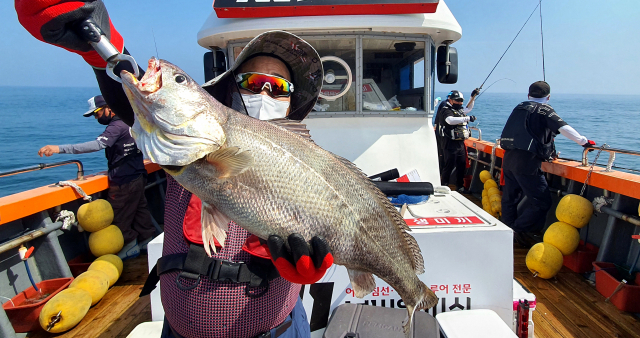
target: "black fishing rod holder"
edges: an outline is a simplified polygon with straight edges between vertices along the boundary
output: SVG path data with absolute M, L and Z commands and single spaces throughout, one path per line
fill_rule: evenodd
M 46 169 L 58 167 L 71 164 L 76 164 L 78 169 L 77 176 L 76 180 L 84 180 L 84 174 L 83 165 L 80 160 L 69 160 L 65 161 L 51 163 L 42 163 L 32 166 L 13 170 L 4 172 L 0 172 L 0 177 L 5 177 L 24 173 Z

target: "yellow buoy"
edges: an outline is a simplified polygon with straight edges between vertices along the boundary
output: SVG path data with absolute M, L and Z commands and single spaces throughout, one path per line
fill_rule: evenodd
M 494 195 L 502 196 L 500 194 L 500 190 L 496 187 L 492 187 L 488 189 L 488 196 L 490 197 Z
M 116 255 L 110 254 L 106 254 L 108 255 L 104 255 L 97 258 L 96 261 L 101 260 L 103 260 L 112 263 L 118 269 L 119 275 L 121 275 L 123 270 L 123 263 L 121 259 Z
M 498 201 L 497 202 L 491 201 L 490 206 L 491 204 L 491 208 L 494 213 L 498 213 L 501 212 L 501 203 L 502 202 Z
M 501 196 L 498 192 L 498 194 L 494 194 L 489 197 L 490 202 L 492 203 L 496 202 L 497 203 L 501 203 Z
M 556 247 L 550 244 L 542 242 L 534 245 L 529 251 L 526 257 L 526 264 L 529 270 L 540 278 L 547 279 L 554 277 L 560 270 L 563 264 L 563 255 Z
M 92 306 L 99 302 L 108 290 L 109 286 L 109 278 L 104 272 L 97 270 L 89 270 L 77 276 L 69 286 L 69 288 L 77 288 L 82 289 L 86 291 L 91 295 L 92 299 L 91 307 Z
M 88 240 L 90 251 L 94 256 L 99 257 L 108 254 L 116 254 L 124 247 L 124 239 L 122 233 L 118 227 L 114 225 L 109 226 L 96 232 L 91 233 Z
M 570 194 L 563 197 L 558 204 L 556 210 L 556 216 L 558 220 L 564 222 L 577 228 L 581 228 L 588 224 L 592 214 L 593 214 L 593 206 L 591 202 L 585 198 L 574 194 Z
M 47 302 L 42 309 L 39 316 L 39 321 L 42 328 L 46 330 L 49 324 L 55 321 L 57 315 L 60 312 L 59 321 L 55 322 L 52 327 L 48 332 L 53 333 L 58 333 L 66 331 L 74 327 L 82 320 L 90 308 L 92 301 L 91 295 L 85 290 L 77 288 L 68 288 L 58 293 Z
M 496 182 L 492 179 L 490 179 L 485 182 L 484 183 L 484 188 L 487 189 L 491 188 L 492 187 L 498 188 L 498 186 Z
M 88 203 L 84 204 L 80 206 L 77 212 L 77 219 L 80 226 L 85 230 L 89 232 L 96 232 L 109 226 L 113 220 L 114 216 L 113 210 L 109 202 L 103 199 L 98 199 Z
M 574 227 L 563 222 L 556 222 L 551 224 L 544 234 L 543 238 L 543 242 L 553 245 L 564 255 L 568 255 L 574 252 L 577 248 L 580 240 L 580 236 L 578 230 Z
M 108 278 L 109 284 L 108 286 L 110 287 L 118 280 L 119 276 L 118 270 L 115 265 L 106 261 L 103 260 L 99 261 L 95 261 L 90 265 L 88 269 L 89 271 L 93 270 L 97 270 L 102 272 L 106 274 Z
M 484 184 L 487 180 L 491 179 L 491 175 L 489 171 L 485 170 L 484 170 L 479 173 L 479 177 L 482 183 Z
M 488 191 L 487 189 L 483 189 L 482 194 L 482 198 L 485 199 L 483 198 L 488 198 Z

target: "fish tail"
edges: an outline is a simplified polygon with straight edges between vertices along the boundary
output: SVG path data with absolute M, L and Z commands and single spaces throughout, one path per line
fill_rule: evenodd
M 415 306 L 417 310 L 429 309 L 437 305 L 439 300 L 435 293 L 424 284 L 425 283 L 420 282 L 420 287 L 422 291 L 422 297 L 418 301 Z
M 403 323 L 403 331 L 406 338 L 411 338 L 412 326 L 413 319 L 415 311 L 418 310 L 429 309 L 437 305 L 438 301 L 438 298 L 433 291 L 426 286 L 423 282 L 419 281 L 419 286 L 421 290 L 421 295 L 416 300 L 416 305 L 406 304 L 406 308 L 408 312 L 408 315 Z

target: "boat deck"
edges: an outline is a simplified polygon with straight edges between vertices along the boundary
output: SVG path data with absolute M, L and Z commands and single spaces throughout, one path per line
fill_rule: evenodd
M 631 314 L 619 311 L 615 306 L 607 302 L 585 278 L 564 267 L 555 278 L 548 280 L 533 277 L 525 265 L 525 257 L 528 250 L 515 245 L 514 250 L 514 277 L 537 297 L 537 304 L 533 316 L 535 337 L 541 338 L 562 337 L 566 338 L 603 337 L 640 337 L 640 320 Z M 147 255 L 142 255 L 134 259 L 125 262 L 125 268 L 120 279 L 97 305 L 91 308 L 81 323 L 73 329 L 65 333 L 56 335 L 43 332 L 32 333 L 27 336 L 40 338 L 51 337 L 70 338 L 74 337 L 125 338 L 138 324 L 151 320 L 150 301 L 148 296 L 137 298 L 147 276 Z

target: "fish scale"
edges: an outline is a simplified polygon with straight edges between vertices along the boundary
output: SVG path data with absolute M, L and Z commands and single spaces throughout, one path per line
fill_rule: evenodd
M 132 75 L 123 74 L 123 85 L 138 118 L 147 122 L 146 128 L 132 128 L 134 136 L 145 154 L 154 159 L 183 186 L 213 208 L 203 204 L 203 241 L 210 244 L 213 235 L 223 244 L 227 222 L 231 220 L 258 237 L 267 239 L 271 234 L 286 238 L 293 233 L 299 233 L 308 241 L 315 236 L 323 236 L 330 245 L 335 264 L 346 266 L 356 296 L 363 297 L 375 289 L 374 274 L 386 282 L 398 292 L 407 307 L 408 319 L 404 324 L 404 332 L 408 335 L 414 311 L 432 307 L 437 303 L 437 297 L 415 274 L 424 272 L 423 259 L 417 244 L 404 220 L 382 192 L 352 163 L 321 148 L 309 139 L 306 127 L 291 120 L 260 121 L 221 105 L 175 65 L 151 58 L 148 71 L 139 83 Z M 184 75 L 189 81 L 178 83 L 174 81 L 176 74 Z M 193 151 L 189 151 L 189 138 L 193 138 Z M 187 109 L 191 104 L 198 115 Z M 162 147 L 176 148 L 174 153 Z M 162 138 L 165 142 L 158 142 L 153 138 Z M 179 136 L 163 137 L 164 133 Z

